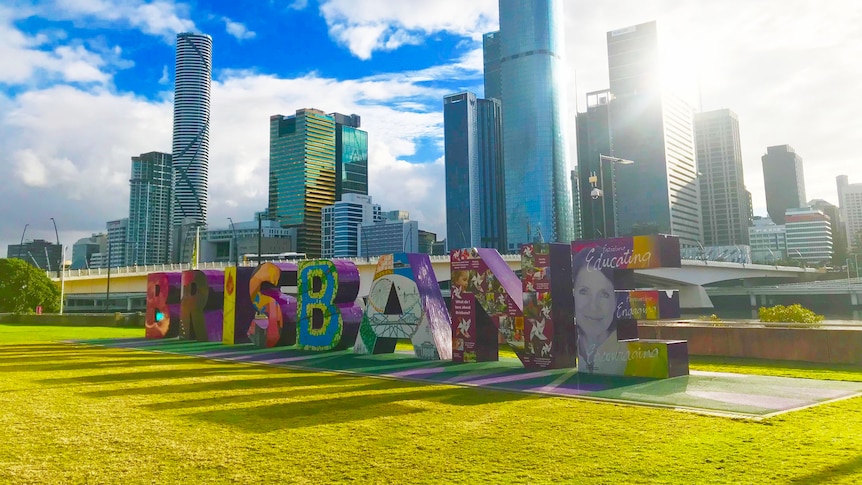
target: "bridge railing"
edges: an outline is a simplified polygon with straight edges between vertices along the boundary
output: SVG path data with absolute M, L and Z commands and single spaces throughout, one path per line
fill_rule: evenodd
M 793 272 L 814 272 L 814 268 L 805 268 L 769 265 L 737 263 L 733 262 L 703 260 L 699 258 L 682 258 L 683 264 L 687 266 L 706 266 L 736 268 L 740 266 L 751 269 L 774 269 Z M 139 265 L 110 268 L 110 275 L 115 276 L 145 274 L 153 272 L 173 272 L 191 269 L 191 265 L 187 263 L 173 263 L 175 264 Z M 64 278 L 81 278 L 107 276 L 109 268 L 91 268 L 87 269 L 64 270 Z M 376 265 L 378 257 L 336 258 L 331 259 L 348 260 L 359 266 Z M 198 269 L 222 269 L 233 264 L 232 262 L 202 262 L 198 264 Z M 449 262 L 449 255 L 431 255 L 430 259 L 432 263 L 440 264 Z M 503 254 L 503 259 L 508 262 L 520 261 L 520 254 Z M 46 271 L 49 278 L 57 279 L 57 273 Z M 256 263 L 239 264 L 242 266 L 257 266 Z M 270 262 L 280 262 L 275 259 Z
M 172 272 L 192 269 L 189 263 L 175 263 L 173 264 L 139 265 L 110 268 L 110 275 L 115 276 L 145 274 L 153 272 Z M 64 278 L 92 277 L 105 276 L 109 273 L 109 268 L 92 268 L 86 269 L 64 270 Z M 378 256 L 372 257 L 338 258 L 330 258 L 334 259 L 351 261 L 358 266 L 377 265 Z M 197 269 L 223 269 L 234 264 L 231 262 L 202 262 L 198 264 Z M 431 263 L 449 263 L 449 255 L 430 255 Z M 503 255 L 503 259 L 507 261 L 520 261 L 520 255 L 516 254 Z M 240 266 L 257 267 L 257 263 L 240 263 Z M 57 279 L 57 273 L 46 271 L 47 275 L 53 279 Z M 283 262 L 285 261 L 272 260 L 269 262 Z

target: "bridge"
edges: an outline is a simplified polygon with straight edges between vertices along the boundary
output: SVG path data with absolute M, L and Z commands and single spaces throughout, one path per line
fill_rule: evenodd
M 70 312 L 114 311 L 126 312 L 143 310 L 146 304 L 147 274 L 154 272 L 176 272 L 190 269 L 190 264 L 169 264 L 113 268 L 109 270 L 105 268 L 63 271 L 61 279 L 55 272 L 47 273 L 54 281 L 61 282 L 66 296 L 66 310 Z M 816 272 L 811 268 L 806 268 L 683 259 L 681 268 L 666 268 L 635 271 L 638 287 L 650 288 L 679 289 L 682 308 L 712 308 L 712 303 L 703 285 L 722 281 L 758 278 L 781 279 L 795 279 L 803 274 Z M 360 274 L 360 296 L 366 296 L 370 289 L 378 258 L 342 258 L 353 262 L 358 267 Z M 430 256 L 437 280 L 442 283 L 450 280 L 450 261 L 448 256 Z M 520 255 L 503 255 L 503 258 L 514 271 L 519 271 L 521 266 Z M 198 269 L 223 269 L 231 264 L 226 262 L 199 263 Z M 444 290 L 444 296 L 448 296 L 448 290 Z

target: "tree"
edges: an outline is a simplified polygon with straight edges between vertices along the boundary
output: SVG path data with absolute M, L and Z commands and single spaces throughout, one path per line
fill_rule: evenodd
M 44 312 L 50 313 L 59 312 L 60 294 L 60 289 L 43 271 L 30 265 L 22 259 L 0 259 L 0 313 L 33 313 L 37 306 L 42 306 Z

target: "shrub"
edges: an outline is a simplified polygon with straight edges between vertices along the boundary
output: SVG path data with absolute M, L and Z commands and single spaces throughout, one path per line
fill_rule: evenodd
M 771 307 L 761 307 L 758 312 L 760 321 L 765 322 L 799 323 L 810 324 L 814 324 L 818 323 L 824 319 L 824 315 L 819 315 L 799 304 L 794 304 L 788 306 L 778 305 Z

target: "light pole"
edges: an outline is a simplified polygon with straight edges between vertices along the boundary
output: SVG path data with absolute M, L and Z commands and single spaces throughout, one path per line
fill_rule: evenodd
M 261 258 L 262 256 L 262 213 L 258 213 L 258 246 L 257 263 L 258 265 L 262 264 Z
M 704 265 L 708 265 L 705 253 L 705 249 L 701 242 L 699 240 L 695 240 L 698 245 L 700 249 L 701 255 L 701 259 L 704 264 Z
M 58 277 L 60 277 L 64 261 L 62 261 L 63 257 L 62 253 L 63 249 L 61 245 L 60 245 L 59 236 L 55 219 L 52 216 L 50 219 L 52 222 L 54 227 L 57 245 L 60 246 L 60 256 L 61 261 L 59 261 L 57 267 Z
M 235 266 L 237 267 L 239 266 L 238 243 L 238 239 L 236 234 L 234 222 L 231 217 L 227 217 L 230 223 L 232 234 L 233 243 L 232 245 L 234 249 L 234 258 Z
M 598 230 L 595 221 L 595 201 L 603 198 L 605 189 L 603 179 L 604 167 L 604 163 L 607 162 L 611 164 L 611 170 L 614 170 L 614 164 L 629 165 L 635 163 L 634 161 L 617 157 L 604 155 L 599 153 L 598 177 L 595 172 L 591 173 L 589 180 L 593 187 L 590 193 L 593 200 L 593 219 L 594 237 Z M 601 200 L 601 206 L 602 222 L 601 231 L 602 237 L 609 237 L 607 227 L 606 206 L 607 200 Z M 616 198 L 616 194 L 612 190 L 611 197 L 611 202 L 615 202 Z M 615 231 L 610 237 L 616 237 L 616 231 Z
M 16 257 L 21 260 L 21 252 L 23 248 L 23 243 L 27 228 L 28 228 L 29 224 L 25 224 L 24 228 L 22 232 L 21 239 L 18 249 Z
M 799 261 L 802 263 L 804 271 L 805 270 L 807 270 L 807 265 L 805 259 L 804 261 L 804 257 L 799 250 L 795 248 L 791 250 L 796 253 L 799 257 Z
M 105 312 L 108 313 L 109 311 L 110 289 L 111 264 L 113 243 L 112 245 L 111 241 L 109 236 L 108 239 L 108 249 L 107 272 L 106 287 L 106 291 Z
M 63 316 L 64 302 L 65 283 L 64 279 L 65 271 L 60 272 L 60 284 L 61 288 L 60 299 L 59 314 Z M 61 256 L 65 261 L 65 247 L 61 247 Z

